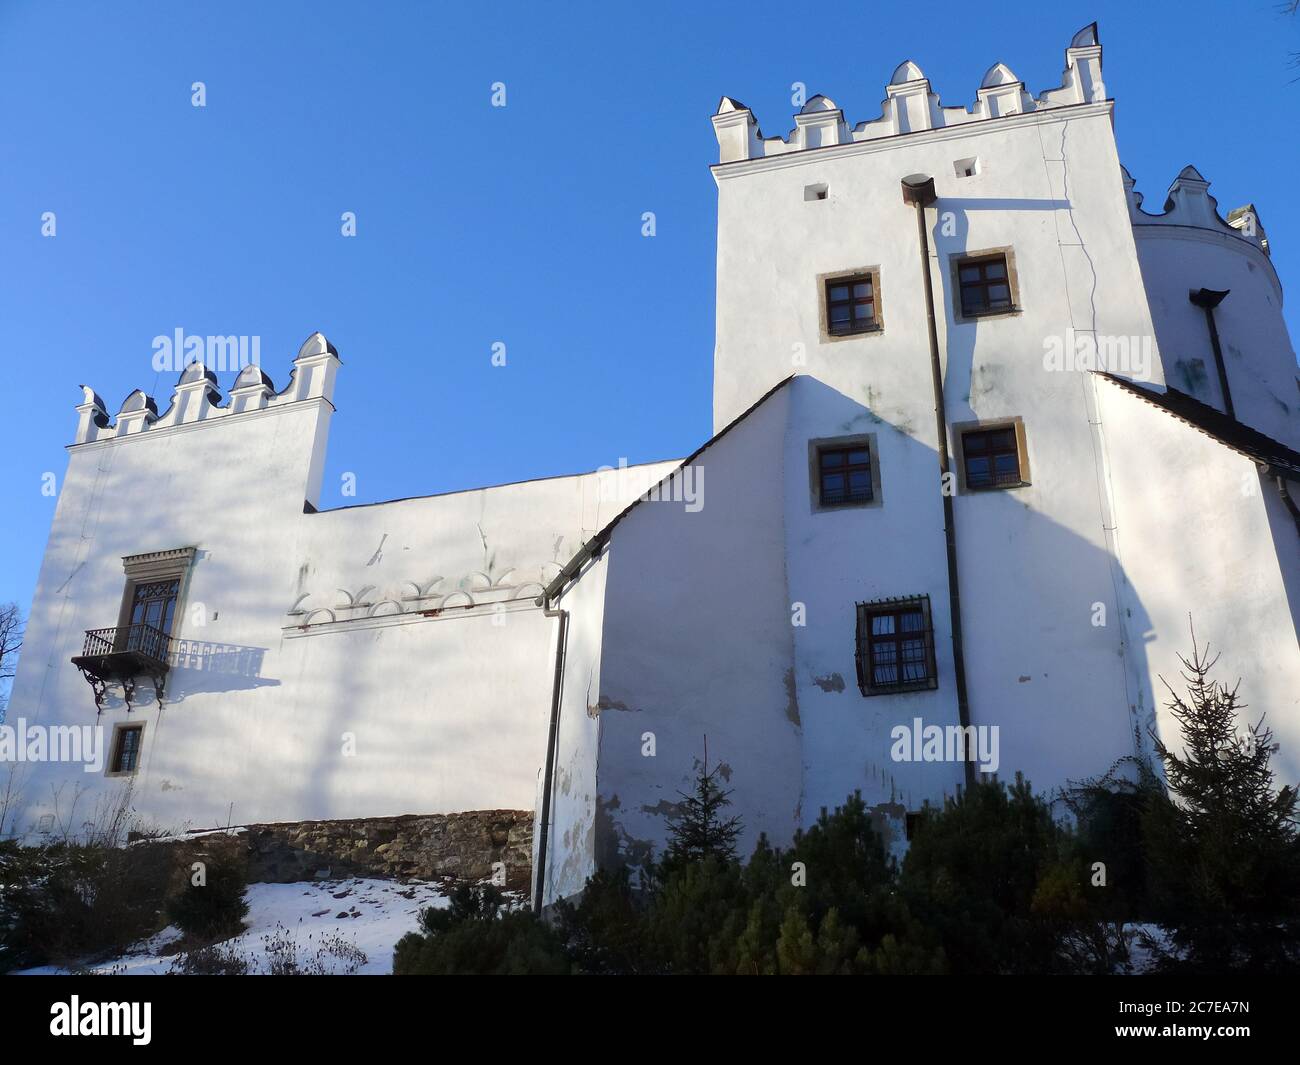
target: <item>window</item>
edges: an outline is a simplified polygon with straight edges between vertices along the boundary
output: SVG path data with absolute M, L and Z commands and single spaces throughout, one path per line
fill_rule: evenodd
M 858 447 L 836 448 L 823 448 L 819 452 L 820 499 L 823 506 L 832 506 L 864 502 L 872 500 L 872 483 L 869 446 L 863 445 Z
M 937 679 L 929 596 L 886 600 L 857 604 L 857 645 L 856 662 L 860 689 L 865 696 L 937 688 Z
M 865 271 L 855 274 L 825 279 L 825 332 L 832 337 L 850 336 L 880 329 L 878 272 Z
M 1005 251 L 958 258 L 955 263 L 961 312 L 962 317 L 970 318 L 1002 313 L 1016 310 L 1013 268 Z
M 1023 424 L 1018 418 L 998 425 L 976 424 L 966 428 L 955 426 L 960 440 L 961 454 L 962 490 L 998 489 L 1023 486 L 1029 484 Z
M 179 579 L 135 584 L 130 621 L 132 628 L 143 625 L 165 634 L 170 634 L 180 585 Z
M 127 726 L 119 726 L 114 730 L 112 751 L 109 764 L 109 774 L 133 774 L 138 767 L 143 733 L 143 725 L 131 725 Z
M 805 202 L 824 201 L 827 199 L 828 191 L 828 185 L 824 183 L 806 185 L 804 188 L 804 198 Z
M 873 433 L 809 440 L 809 470 L 812 511 L 853 507 L 876 506 L 880 504 L 880 474 Z
M 957 177 L 961 178 L 974 176 L 980 172 L 979 158 L 975 157 L 963 159 L 954 161 L 954 170 Z
M 169 640 L 177 623 L 177 615 L 186 575 L 195 555 L 193 546 L 125 557 L 123 561 L 126 581 L 119 618 L 115 650 L 138 651 L 166 660 Z

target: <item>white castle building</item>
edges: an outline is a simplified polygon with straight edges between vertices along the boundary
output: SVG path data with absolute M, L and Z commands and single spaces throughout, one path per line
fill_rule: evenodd
M 765 137 L 749 109 L 725 96 L 713 120 L 720 148 L 713 436 L 686 460 L 327 510 L 318 496 L 341 358 L 320 333 L 305 342 L 281 391 L 251 365 L 223 398 L 211 371 L 186 369 L 166 410 L 134 391 L 115 417 L 86 389 L 7 717 L 34 726 L 101 724 L 110 740 L 102 772 L 60 762 L 29 765 L 19 831 L 34 840 L 129 785 L 135 810 L 170 828 L 507 808 L 537 810 L 536 865 L 546 901 L 573 893 L 597 866 L 641 861 L 666 838 L 666 819 L 706 755 L 725 777 L 750 848 L 761 831 L 779 845 L 856 789 L 901 842 L 910 815 L 954 792 L 972 772 L 1020 773 L 1049 793 L 1152 753 L 1151 733 L 1177 741 L 1160 676 L 1176 684 L 1189 626 L 1223 653 L 1219 672 L 1276 731 L 1282 780 L 1300 780 L 1300 424 L 1296 358 L 1281 316 L 1282 289 L 1254 206 L 1221 215 L 1204 177 L 1185 167 L 1154 214 L 1119 161 L 1095 24 L 1070 42 L 1062 85 L 1034 96 L 1004 63 L 990 68 L 970 108 L 943 106 L 915 62 L 893 72 L 880 116 L 853 125 L 826 96 L 806 102 L 787 137 Z M 975 729 L 978 765 L 923 742 L 928 727 Z

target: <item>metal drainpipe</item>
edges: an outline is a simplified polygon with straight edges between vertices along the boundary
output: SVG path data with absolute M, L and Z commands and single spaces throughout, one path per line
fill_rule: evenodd
M 534 915 L 541 915 L 546 878 L 553 779 L 556 753 L 569 612 L 563 609 L 551 609 L 550 596 L 546 595 L 537 601 L 545 616 L 559 619 L 553 681 L 553 688 L 543 784 L 541 809 L 537 827 L 538 837 L 538 852 L 533 904 Z
M 1282 473 L 1275 473 L 1275 480 L 1281 496 L 1296 525 L 1297 533 L 1300 534 L 1300 509 L 1291 495 L 1287 486 L 1287 479 Z
M 1201 307 L 1204 311 L 1209 330 L 1226 414 L 1235 419 L 1235 415 L 1228 382 L 1227 374 L 1214 312 L 1217 307 L 1231 290 L 1216 291 L 1202 288 L 1189 292 L 1189 300 L 1195 305 Z
M 935 409 L 941 492 L 944 513 L 946 548 L 955 679 L 960 724 L 965 731 L 971 726 L 962 637 L 958 568 L 953 500 L 946 488 L 950 479 L 950 460 L 947 438 L 947 424 L 929 255 L 929 246 L 924 209 L 937 201 L 933 177 L 916 173 L 902 179 L 903 202 L 915 206 L 927 318 Z M 976 783 L 974 763 L 968 756 L 964 762 L 965 779 L 968 789 Z

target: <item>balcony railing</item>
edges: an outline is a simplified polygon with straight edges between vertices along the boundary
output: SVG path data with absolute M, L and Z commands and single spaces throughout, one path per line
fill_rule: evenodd
M 142 623 L 86 631 L 82 654 L 71 659 L 92 686 L 97 707 L 102 711 L 107 682 L 121 682 L 125 704 L 129 710 L 132 706 L 136 677 L 147 676 L 152 680 L 157 698 L 161 702 L 166 675 L 170 664 L 171 638 L 156 627 Z
M 150 658 L 166 667 L 169 656 L 170 637 L 155 627 L 142 623 L 86 631 L 83 658 L 123 653 L 134 653 Z

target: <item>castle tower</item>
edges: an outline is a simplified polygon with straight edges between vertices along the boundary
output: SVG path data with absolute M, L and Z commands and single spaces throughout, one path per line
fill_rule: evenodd
M 1270 257 L 1267 235 L 1253 203 L 1234 209 L 1225 221 L 1204 177 L 1193 166 L 1186 166 L 1171 185 L 1161 214 L 1144 211 L 1143 197 L 1126 171 L 1124 177 L 1141 269 L 1169 385 L 1293 447 L 1300 445 L 1300 396 L 1296 360 L 1282 314 L 1282 287 Z

